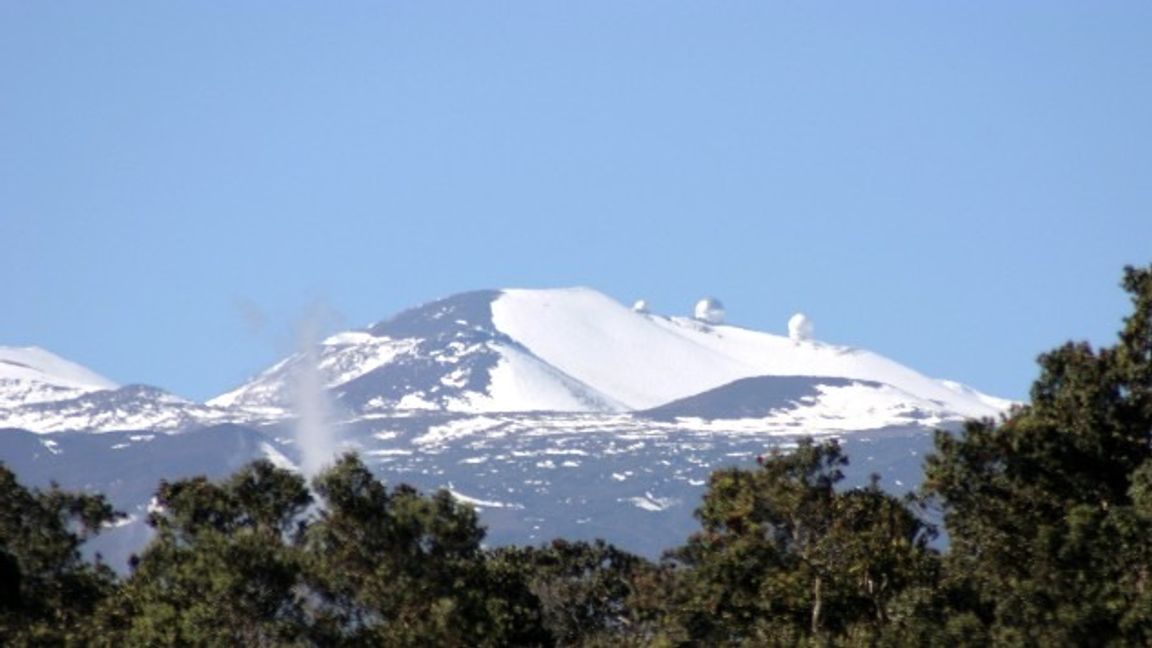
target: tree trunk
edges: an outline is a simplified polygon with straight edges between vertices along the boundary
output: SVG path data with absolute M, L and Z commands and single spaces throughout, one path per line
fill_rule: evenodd
M 820 575 L 816 575 L 813 587 L 813 603 L 811 619 L 811 631 L 814 635 L 819 633 L 822 625 L 822 580 Z

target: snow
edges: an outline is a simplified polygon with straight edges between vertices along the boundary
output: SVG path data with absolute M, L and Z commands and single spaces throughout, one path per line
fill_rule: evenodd
M 494 346 L 501 355 L 501 360 L 491 371 L 487 402 L 477 404 L 477 411 L 618 411 L 625 409 L 622 405 L 569 377 L 521 350 L 508 345 L 498 344 Z
M 24 405 L 68 400 L 88 393 L 119 388 L 116 383 L 80 365 L 64 359 L 46 350 L 36 347 L 16 347 L 0 346 L 0 410 Z
M 448 375 L 441 378 L 440 383 L 448 387 L 461 388 L 468 383 L 469 371 L 462 368 L 458 368 Z
M 0 346 L 0 379 L 9 380 L 31 380 L 64 387 L 83 389 L 91 391 L 113 389 L 118 388 L 118 384 L 80 365 L 64 359 L 39 347 L 10 347 Z
M 535 355 L 566 374 L 630 408 L 637 409 L 649 408 L 683 396 L 691 395 L 753 373 L 751 368 L 736 360 L 700 349 L 677 332 L 655 325 L 660 318 L 653 316 L 641 316 L 611 299 L 593 290 L 576 288 L 556 290 L 507 290 L 492 304 L 493 320 L 497 328 L 522 344 Z
M 331 389 L 347 383 L 393 361 L 399 356 L 411 350 L 416 342 L 412 340 L 394 340 L 384 337 L 377 337 L 362 331 L 351 331 L 330 336 L 321 343 L 319 351 L 320 360 L 319 367 L 320 373 L 326 387 Z M 220 407 L 256 407 L 269 406 L 286 407 L 288 403 L 288 386 L 300 363 L 305 361 L 309 354 L 297 353 L 278 363 L 238 388 L 209 400 L 208 405 Z
M 325 354 L 320 363 L 321 373 L 327 386 L 332 387 L 344 384 L 362 376 L 392 361 L 401 354 L 410 351 L 414 343 L 408 340 L 400 341 L 369 336 L 359 343 L 345 345 L 338 352 Z
M 516 503 L 512 503 L 490 500 L 486 500 L 466 495 L 455 490 L 450 485 L 448 490 L 455 499 L 463 503 L 471 505 L 477 508 L 500 508 L 523 509 L 524 506 Z
M 175 432 L 199 426 L 228 422 L 245 422 L 249 416 L 248 412 L 227 410 L 160 398 L 149 398 L 120 403 L 103 404 L 84 402 L 80 399 L 52 403 L 53 407 L 45 409 L 35 404 L 25 408 L 0 409 L 0 428 L 15 428 L 42 434 L 61 432 L 84 431 L 99 433 L 140 430 Z
M 503 423 L 500 419 L 484 416 L 461 419 L 439 425 L 429 427 L 425 433 L 411 440 L 414 446 L 441 446 L 453 440 L 483 432 L 490 433 L 493 428 L 500 427 Z
M 910 396 L 885 385 L 838 382 L 774 413 L 765 420 L 744 422 L 655 420 L 629 413 L 507 413 L 478 415 L 393 413 L 390 418 L 340 422 L 340 435 L 359 450 L 376 473 L 391 483 L 407 482 L 427 492 L 448 486 L 460 499 L 480 508 L 493 545 L 528 542 L 528 530 L 535 528 L 538 538 L 573 537 L 574 529 L 585 528 L 587 536 L 636 543 L 635 523 L 657 523 L 662 533 L 644 535 L 644 544 L 622 545 L 654 557 L 698 526 L 691 514 L 713 469 L 722 466 L 754 466 L 753 457 L 773 447 L 795 447 L 794 440 L 812 434 L 804 429 L 777 430 L 771 426 L 802 416 L 830 430 L 845 427 L 841 418 L 856 408 L 865 414 L 876 409 L 874 422 L 887 424 L 888 408 L 897 416 Z M 111 488 L 118 495 L 117 508 L 142 515 L 160 471 L 184 474 L 215 473 L 256 457 L 266 457 L 291 470 L 299 451 L 283 427 L 264 430 L 222 430 L 200 438 L 201 431 L 191 432 L 182 439 L 161 433 L 121 432 L 96 445 L 75 435 L 41 436 L 30 449 L 22 432 L 4 435 L 11 443 L 0 451 L 33 474 L 50 465 L 73 487 Z M 920 426 L 912 431 L 883 429 L 855 434 L 833 434 L 849 445 L 860 484 L 871 471 L 883 474 L 886 485 L 912 482 L 932 437 Z M 595 520 L 594 528 L 578 527 L 582 521 Z M 139 478 L 119 484 L 127 473 Z M 139 538 L 134 551 L 148 539 Z
M 766 434 L 873 429 L 889 425 L 928 425 L 970 417 L 996 417 L 1015 403 L 984 394 L 957 382 L 933 379 L 876 353 L 810 339 L 812 322 L 800 314 L 793 317 L 788 337 L 687 317 L 667 317 L 632 308 L 588 288 L 509 290 L 491 293 L 491 322 L 476 312 L 477 327 L 397 339 L 356 330 L 332 335 L 316 347 L 323 384 L 339 396 L 342 387 L 384 367 L 397 367 L 379 375 L 413 377 L 415 383 L 377 398 L 357 384 L 362 399 L 346 413 L 363 421 L 390 413 L 416 417 L 427 411 L 474 415 L 566 413 L 567 417 L 548 417 L 553 430 L 596 429 L 606 424 L 642 427 L 660 424 L 630 414 L 756 376 L 811 376 L 844 378 L 882 384 L 828 387 L 810 402 L 780 404 L 780 409 L 758 419 L 678 420 L 677 425 L 723 433 L 756 432 Z M 285 358 L 246 384 L 203 405 L 182 400 L 158 390 L 130 387 L 117 391 L 115 382 L 39 348 L 0 347 L 0 425 L 38 432 L 144 430 L 172 432 L 225 422 L 274 424 L 289 415 L 292 377 L 309 355 L 300 353 Z M 472 435 L 483 418 L 446 425 L 421 439 L 436 446 L 438 436 Z M 506 434 L 510 418 L 483 428 L 483 434 Z M 722 308 L 716 300 L 705 300 L 704 311 Z
M 811 321 L 800 313 L 792 318 L 789 337 L 720 324 L 721 305 L 714 299 L 701 300 L 699 317 L 666 317 L 650 313 L 643 300 L 629 307 L 587 287 L 562 289 L 498 291 L 491 305 L 491 326 L 458 331 L 453 338 L 438 340 L 439 347 L 420 337 L 396 339 L 360 331 L 343 332 L 326 338 L 320 348 L 320 370 L 329 391 L 387 365 L 414 366 L 430 361 L 445 368 L 433 380 L 396 398 L 365 399 L 360 416 L 400 411 L 441 411 L 471 414 L 522 412 L 583 412 L 607 415 L 651 408 L 728 384 L 739 379 L 760 376 L 830 376 L 886 383 L 909 397 L 909 407 L 948 418 L 996 416 L 1012 404 L 953 382 L 934 380 L 875 353 L 812 340 Z M 208 403 L 224 407 L 286 408 L 290 375 L 303 357 L 299 353 L 265 372 L 248 384 Z M 885 405 L 884 409 L 901 421 L 906 415 Z
M 439 409 L 436 403 L 426 399 L 423 394 L 417 393 L 404 394 L 395 407 L 401 410 L 413 410 L 422 411 L 435 410 Z
M 366 453 L 371 456 L 409 456 L 413 454 L 413 451 L 409 449 L 397 448 L 385 448 L 383 449 L 371 450 Z
M 934 428 L 957 417 L 939 403 L 918 398 L 890 385 L 852 383 L 840 386 L 820 385 L 817 389 L 820 395 L 806 398 L 773 411 L 767 416 L 755 418 L 709 420 L 681 418 L 676 423 L 684 427 L 726 435 L 745 434 L 760 436 L 792 435 L 799 431 L 816 436 L 880 429 L 895 426 L 914 426 Z
M 645 492 L 644 497 L 633 497 L 626 500 L 638 508 L 648 511 L 655 512 L 661 512 L 679 504 L 681 500 L 674 498 L 663 498 L 653 496 L 651 492 Z
M 1020 405 L 1022 403 L 1008 399 L 999 398 L 982 393 L 966 385 L 950 380 L 939 380 L 940 383 L 947 388 L 962 395 L 976 398 L 993 408 L 1005 412 L 1014 406 Z
M 285 455 L 271 444 L 263 441 L 260 445 L 262 454 L 276 467 L 281 469 L 299 473 L 300 471 L 299 467 Z
M 492 304 L 493 320 L 497 328 L 525 346 L 540 359 L 600 393 L 630 408 L 645 409 L 702 392 L 739 379 L 762 375 L 805 375 L 842 377 L 886 383 L 920 401 L 931 401 L 959 416 L 997 416 L 1005 402 L 966 387 L 935 380 L 872 352 L 812 341 L 798 344 L 789 338 L 728 325 L 705 326 L 694 319 L 641 315 L 593 289 L 576 288 L 554 290 L 507 290 Z
M 373 342 L 375 338 L 372 334 L 365 331 L 347 331 L 332 335 L 321 342 L 322 346 L 339 346 L 364 344 Z
M 120 387 L 112 381 L 80 365 L 36 347 L 0 347 L 0 427 L 21 429 L 42 434 L 83 430 L 105 432 L 128 430 L 158 430 L 173 431 L 196 425 L 249 419 L 249 413 L 212 408 L 190 402 L 158 389 L 138 386 Z

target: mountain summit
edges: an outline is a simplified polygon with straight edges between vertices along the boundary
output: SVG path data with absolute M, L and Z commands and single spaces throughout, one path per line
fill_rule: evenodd
M 824 377 L 832 389 L 845 379 L 897 391 L 907 406 L 943 419 L 994 416 L 1009 404 L 950 381 L 934 380 L 875 353 L 795 336 L 787 337 L 720 323 L 718 318 L 669 317 L 625 306 L 590 288 L 481 291 L 460 294 L 410 309 L 364 330 L 341 333 L 322 341 L 317 356 L 301 353 L 284 360 L 242 386 L 209 402 L 219 407 L 291 408 L 293 374 L 302 363 L 317 358 L 323 381 L 337 406 L 351 416 L 410 410 L 457 412 L 629 412 L 646 410 L 717 389 L 743 379 L 765 376 Z
M 226 422 L 251 424 L 292 419 L 299 410 L 299 377 L 311 371 L 338 420 L 423 413 L 465 414 L 514 413 L 621 414 L 706 421 L 739 420 L 739 429 L 772 429 L 857 430 L 907 424 L 929 426 L 971 418 L 996 416 L 1011 404 L 952 381 L 932 379 L 874 352 L 813 340 L 811 323 L 803 317 L 804 334 L 777 335 L 723 323 L 723 310 L 716 299 L 703 300 L 695 317 L 666 316 L 622 304 L 588 287 L 544 290 L 487 290 L 462 293 L 412 308 L 364 329 L 338 333 L 281 361 L 239 387 L 199 405 L 152 387 L 123 386 L 41 349 L 0 347 L 0 425 L 41 432 L 158 429 L 169 432 Z
M 86 368 L 38 347 L 14 347 L 0 346 L 0 408 L 68 399 L 99 390 L 116 389 L 118 384 Z

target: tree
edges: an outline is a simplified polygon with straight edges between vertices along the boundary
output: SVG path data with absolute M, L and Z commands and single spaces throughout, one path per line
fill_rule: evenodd
M 931 531 L 902 502 L 880 490 L 875 481 L 867 488 L 838 492 L 835 488 L 848 461 L 835 441 L 819 444 L 805 439 L 792 453 L 773 452 L 757 471 L 734 468 L 714 472 L 698 513 L 703 529 L 673 556 L 688 567 L 678 616 L 688 638 L 709 643 L 737 642 L 791 644 L 808 637 L 839 638 L 854 632 L 877 632 L 891 621 L 891 602 L 904 590 L 934 578 L 935 555 L 926 547 Z
M 948 569 L 950 586 L 967 591 L 965 609 L 985 624 L 994 642 L 1055 645 L 1147 644 L 1152 641 L 1152 574 L 1152 500 L 1149 496 L 1152 473 L 1152 268 L 1127 268 L 1123 283 L 1134 305 L 1114 346 L 1097 349 L 1086 343 L 1069 343 L 1039 357 L 1041 372 L 1031 391 L 1031 401 L 999 421 L 970 421 L 959 436 L 937 432 L 935 453 L 927 459 L 924 491 L 941 505 L 951 541 Z
M 133 573 L 102 609 L 91 640 L 107 645 L 196 646 L 239 645 L 287 645 L 306 642 L 310 632 L 301 585 L 301 559 L 299 547 L 303 532 L 302 515 L 312 501 L 302 478 L 264 460 L 253 462 L 220 484 L 201 477 L 171 483 L 162 482 L 156 494 L 156 508 L 148 520 L 157 535 L 136 561 Z
M 98 560 L 93 564 L 83 560 L 79 551 L 83 542 L 120 517 L 102 496 L 65 492 L 54 485 L 46 491 L 25 488 L 6 467 L 0 464 L 0 645 L 61 644 L 78 641 L 94 609 L 114 589 L 113 573 Z
M 388 490 L 354 455 L 347 455 L 313 482 L 323 504 L 318 518 L 307 531 L 309 581 L 322 602 L 319 618 L 334 642 L 399 646 L 481 646 L 540 645 L 549 638 L 540 621 L 539 604 L 518 572 L 493 568 L 481 548 L 484 532 L 473 509 L 454 500 L 446 490 L 427 497 L 405 484 Z
M 558 539 L 543 547 L 509 547 L 493 550 L 489 555 L 490 564 L 519 572 L 539 602 L 544 624 L 557 646 L 617 645 L 631 641 L 644 646 L 650 638 L 650 630 L 638 615 L 639 607 L 635 598 L 637 578 L 650 573 L 656 567 L 644 559 L 621 550 L 601 540 L 593 542 L 574 542 Z

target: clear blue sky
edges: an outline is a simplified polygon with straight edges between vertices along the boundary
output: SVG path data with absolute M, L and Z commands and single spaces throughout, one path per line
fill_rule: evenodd
M 806 310 L 824 340 L 867 347 L 935 376 L 957 379 L 999 396 L 1025 397 L 1040 352 L 1068 338 L 1110 342 L 1128 305 L 1117 285 L 1123 264 L 1152 262 L 1152 3 L 1142 2 L 468 2 L 59 2 L 0 0 L 0 344 L 38 344 L 125 383 L 148 382 L 197 399 L 231 388 L 289 351 L 292 323 L 321 300 L 350 328 L 381 319 L 406 306 L 472 288 L 588 285 L 626 302 L 644 296 L 659 313 L 685 313 L 705 293 L 725 300 L 731 322 L 781 332 L 793 311 Z

